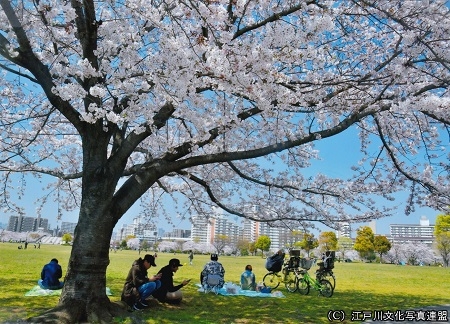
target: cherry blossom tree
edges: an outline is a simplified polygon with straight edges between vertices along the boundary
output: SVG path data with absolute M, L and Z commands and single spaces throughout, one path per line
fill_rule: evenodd
M 385 256 L 389 263 L 390 262 L 392 264 L 399 264 L 402 260 L 403 256 L 402 251 L 402 245 L 398 243 L 394 243 L 393 245 L 392 243 L 391 249 L 387 252 Z
M 127 246 L 129 249 L 136 250 L 140 249 L 140 240 L 137 238 L 132 238 L 127 241 Z
M 415 243 L 409 242 L 401 245 L 401 249 L 404 259 L 408 264 L 413 265 L 425 264 L 426 265 L 433 264 L 434 260 L 436 260 L 436 255 L 432 248 L 423 243 Z
M 0 133 L 0 170 L 2 174 L 1 205 L 5 208 L 21 214 L 24 208 L 9 198 L 23 195 L 28 178 L 16 178 L 19 173 L 51 180 L 37 201 L 38 211 L 50 200 L 58 200 L 62 209 L 80 211 L 63 291 L 58 306 L 32 321 L 71 323 L 82 321 L 109 323 L 117 308 L 111 305 L 105 291 L 110 236 L 117 222 L 138 200 L 170 218 L 161 196 L 172 198 L 176 208 L 206 216 L 214 206 L 237 216 L 269 223 L 273 226 L 306 227 L 309 222 L 320 222 L 334 228 L 338 221 L 362 222 L 393 214 L 391 201 L 398 190 L 409 189 L 406 214 L 420 203 L 439 209 L 449 206 L 448 156 L 449 96 L 449 11 L 444 0 L 414 1 L 387 1 L 351 0 L 335 2 L 316 0 L 292 1 L 140 1 L 136 0 L 114 1 L 0 0 Z M 312 173 L 309 167 L 322 156 L 315 146 L 349 130 L 357 134 L 362 145 L 345 147 L 360 154 L 347 178 L 338 178 L 322 173 Z M 259 213 L 248 214 L 245 207 L 256 202 L 261 206 Z
M 176 243 L 172 241 L 161 241 L 158 246 L 158 251 L 163 252 L 167 252 L 174 251 L 176 248 Z
M 344 260 L 348 257 L 347 252 L 353 250 L 353 242 L 351 238 L 347 237 L 341 237 L 338 239 L 337 248 L 336 246 L 337 254 L 338 255 L 340 260 Z

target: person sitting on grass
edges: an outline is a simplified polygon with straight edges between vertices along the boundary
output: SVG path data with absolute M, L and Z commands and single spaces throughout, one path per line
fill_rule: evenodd
M 170 260 L 168 265 L 165 266 L 159 270 L 158 275 L 161 275 L 161 288 L 153 293 L 153 297 L 157 298 L 159 302 L 173 304 L 179 304 L 182 300 L 182 295 L 181 288 L 187 285 L 190 281 L 190 279 L 185 280 L 180 284 L 174 286 L 173 277 L 174 273 L 178 271 L 179 267 L 183 266 L 178 259 L 175 258 Z
M 254 273 L 252 271 L 252 266 L 248 264 L 245 268 L 245 270 L 241 275 L 240 284 L 241 282 L 241 289 L 244 290 L 250 290 L 255 291 L 256 289 L 256 281 Z
M 145 300 L 162 286 L 160 281 L 161 275 L 152 276 L 150 279 L 148 276 L 148 269 L 156 265 L 154 255 L 146 254 L 143 259 L 141 258 L 134 261 L 126 279 L 123 290 L 121 299 L 130 306 L 132 305 L 132 310 L 141 310 L 149 306 Z
M 50 262 L 44 266 L 41 272 L 41 279 L 38 280 L 38 285 L 43 289 L 57 290 L 62 288 L 65 283 L 58 280 L 62 277 L 62 269 L 58 262 L 57 258 L 53 258 Z
M 218 254 L 211 254 L 211 261 L 206 264 L 200 275 L 200 281 L 205 291 L 209 291 L 213 289 L 219 289 L 223 287 L 224 283 L 224 278 L 225 270 L 221 263 L 218 260 Z

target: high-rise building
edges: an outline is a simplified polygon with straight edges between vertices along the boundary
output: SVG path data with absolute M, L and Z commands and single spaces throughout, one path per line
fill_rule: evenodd
M 377 221 L 374 220 L 370 221 L 368 226 L 370 227 L 372 231 L 376 236 L 377 232 L 376 227 L 376 222 Z
M 344 221 L 338 223 L 337 236 L 338 239 L 342 237 L 352 238 L 351 237 L 351 226 L 349 222 Z
M 423 243 L 429 245 L 433 244 L 434 238 L 434 225 L 430 225 L 428 220 L 426 216 L 421 216 L 419 224 L 390 224 L 390 236 L 389 238 L 391 242 L 400 243 L 405 243 L 409 242 L 414 243 Z
M 211 244 L 214 237 L 215 219 L 210 217 L 200 215 L 196 215 L 191 217 L 191 238 L 195 243 Z
M 39 218 L 20 216 L 10 216 L 7 229 L 8 231 L 19 232 L 34 232 L 39 230 L 48 231 L 48 219 L 43 218 Z
M 74 235 L 75 229 L 77 225 L 77 223 L 67 222 L 62 222 L 61 229 L 61 233 L 63 234 L 68 233 Z

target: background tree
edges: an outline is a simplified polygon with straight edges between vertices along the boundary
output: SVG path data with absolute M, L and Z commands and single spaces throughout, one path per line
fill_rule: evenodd
M 411 265 L 429 265 L 433 263 L 436 257 L 431 247 L 427 246 L 426 244 L 420 243 L 415 243 L 409 242 L 401 245 L 401 249 L 404 261 Z
M 120 248 L 123 249 L 128 249 L 127 243 L 127 239 L 126 241 L 125 239 L 121 241 L 120 244 Z
M 212 243 L 213 246 L 218 254 L 223 253 L 224 249 L 230 241 L 230 238 L 226 235 L 218 234 L 220 235 L 216 235 Z
M 436 221 L 434 229 L 435 241 L 436 248 L 442 258 L 444 266 L 447 267 L 449 266 L 450 258 L 450 215 L 437 215 Z
M 157 241 L 153 244 L 153 247 L 154 251 L 159 251 L 159 243 L 161 242 Z
M 287 248 L 295 248 L 299 246 L 295 243 L 300 242 L 302 241 L 304 233 L 302 232 L 304 231 L 297 230 L 293 230 L 288 234 L 290 234 L 288 238 Z
M 318 242 L 319 244 L 320 250 L 321 252 L 330 251 L 335 251 L 337 248 L 338 241 L 335 232 L 331 231 L 324 231 L 319 234 Z
M 374 234 L 371 228 L 367 226 L 363 226 L 357 229 L 355 241 L 354 245 L 354 249 L 358 252 L 361 258 L 366 259 L 371 261 L 373 259 L 374 249 Z
M 267 251 L 265 252 L 269 251 L 271 245 L 271 241 L 269 237 L 264 235 L 260 235 L 255 243 L 255 247 L 256 249 L 260 249 L 262 254 L 262 257 L 264 257 L 264 252 Z
M 444 267 L 448 267 L 450 262 L 450 232 L 442 232 L 435 237 L 435 242 L 436 248 L 442 259 Z
M 434 234 L 437 235 L 444 233 L 450 232 L 450 215 L 438 215 L 436 218 L 436 220 L 434 230 Z
M 386 253 L 386 257 L 389 262 L 393 264 L 399 264 L 402 260 L 403 256 L 402 253 L 402 249 L 401 244 L 397 243 L 393 243 L 391 249 Z
M 165 241 L 160 241 L 158 245 L 158 251 L 163 252 L 172 252 L 176 250 L 176 243 L 172 241 L 171 241 L 163 240 Z
M 302 241 L 298 242 L 298 245 L 299 247 L 307 252 L 307 256 L 309 257 L 311 251 L 319 246 L 319 242 L 318 241 L 314 236 L 314 234 L 309 233 L 305 233 L 303 236 L 303 237 Z
M 241 255 L 249 255 L 249 247 L 251 242 L 247 240 L 243 239 L 239 239 L 236 244 L 239 252 L 240 252 Z
M 378 253 L 378 254 L 380 258 L 380 264 L 382 261 L 382 256 L 388 252 L 391 249 L 392 245 L 390 241 L 388 240 L 386 236 L 380 235 L 378 235 L 374 237 L 373 245 L 374 249 L 374 252 Z
M 21 205 L 8 198 L 23 195 L 26 182 L 16 181 L 16 172 L 26 172 L 49 182 L 38 202 L 40 206 L 55 198 L 66 209 L 80 211 L 62 293 L 58 308 L 32 321 L 109 322 L 116 311 L 105 294 L 106 272 L 111 234 L 119 219 L 139 200 L 150 207 L 148 216 L 178 214 L 188 211 L 207 215 L 213 205 L 239 217 L 291 228 L 307 228 L 309 222 L 320 222 L 333 228 L 342 219 L 360 222 L 391 215 L 396 211 L 390 207 L 395 192 L 409 187 L 411 195 L 405 203 L 408 214 L 415 203 L 424 202 L 437 209 L 450 206 L 447 163 L 442 163 L 441 150 L 448 141 L 449 110 L 448 27 L 448 7 L 443 0 L 430 1 L 425 7 L 421 2 L 387 1 L 338 1 L 329 6 L 323 0 L 231 2 L 227 0 L 183 2 L 173 1 L 91 1 L 53 2 L 0 0 L 0 67 L 4 73 L 0 78 L 0 163 L 2 190 L 0 204 L 16 214 L 24 212 Z M 349 131 L 362 145 L 345 145 L 345 150 L 356 149 L 361 151 L 345 180 L 324 174 L 305 171 L 320 155 L 314 144 Z M 245 206 L 256 201 L 261 205 L 260 214 L 248 213 Z M 166 195 L 176 203 L 166 205 L 161 197 Z M 169 213 L 165 207 L 169 205 L 182 210 Z
M 175 242 L 174 240 L 175 250 L 177 252 L 182 252 L 183 250 L 183 246 L 186 241 L 180 240 L 176 240 Z
M 63 235 L 61 240 L 67 244 L 71 242 L 72 242 L 72 235 L 70 233 L 67 233 L 63 234 Z
M 353 250 L 353 242 L 351 238 L 347 237 L 340 237 L 338 240 L 337 248 L 336 248 L 339 253 L 340 258 L 343 260 L 347 259 L 346 258 L 346 253 L 349 251 Z
M 256 255 L 257 250 L 256 246 L 256 242 L 250 242 L 248 248 L 251 255 Z
M 150 249 L 151 245 L 148 241 L 149 240 L 143 240 L 142 244 L 141 245 L 141 249 L 145 251 L 146 252 Z
M 131 250 L 136 250 L 140 249 L 140 240 L 138 238 L 132 237 L 134 238 L 129 238 L 127 241 L 127 248 Z

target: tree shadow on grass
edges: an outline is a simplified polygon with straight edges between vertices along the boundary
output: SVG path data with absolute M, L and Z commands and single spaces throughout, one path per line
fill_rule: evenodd
M 215 323 L 219 324 L 232 323 L 240 324 L 267 323 L 329 323 L 328 314 L 334 310 L 344 311 L 347 322 L 351 320 L 352 312 L 373 311 L 378 310 L 391 311 L 422 308 L 439 303 L 443 304 L 444 300 L 426 299 L 417 300 L 417 297 L 400 294 L 393 294 L 379 295 L 362 291 L 346 291 L 342 292 L 336 291 L 334 295 L 330 298 L 318 296 L 316 291 L 311 291 L 309 295 L 305 296 L 295 293 L 283 292 L 287 298 L 264 298 L 237 296 L 217 296 L 213 294 L 199 294 L 186 300 L 178 307 L 162 305 L 148 316 L 144 311 L 143 318 L 147 317 L 147 323 L 193 323 L 210 324 Z
M 352 290 L 341 291 L 337 290 L 331 298 L 318 296 L 317 291 L 312 290 L 309 295 L 304 296 L 298 293 L 289 293 L 284 289 L 280 289 L 286 298 L 265 298 L 238 296 L 225 296 L 201 293 L 193 289 L 186 289 L 182 303 L 177 306 L 159 303 L 155 300 L 151 304 L 150 308 L 140 312 L 129 313 L 115 319 L 114 323 L 183 323 L 218 324 L 233 323 L 237 324 L 270 323 L 329 323 L 328 314 L 332 311 L 343 311 L 346 317 L 346 322 L 350 322 L 352 312 L 374 311 L 376 310 L 391 311 L 411 309 L 419 309 L 432 305 L 439 305 L 449 303 L 441 298 L 426 297 L 420 298 L 402 293 L 375 294 L 371 292 Z M 8 293 L 0 295 L 0 323 L 13 322 L 43 313 L 58 304 L 59 296 L 31 297 L 25 297 L 26 288 L 22 291 L 12 291 L 10 288 Z

